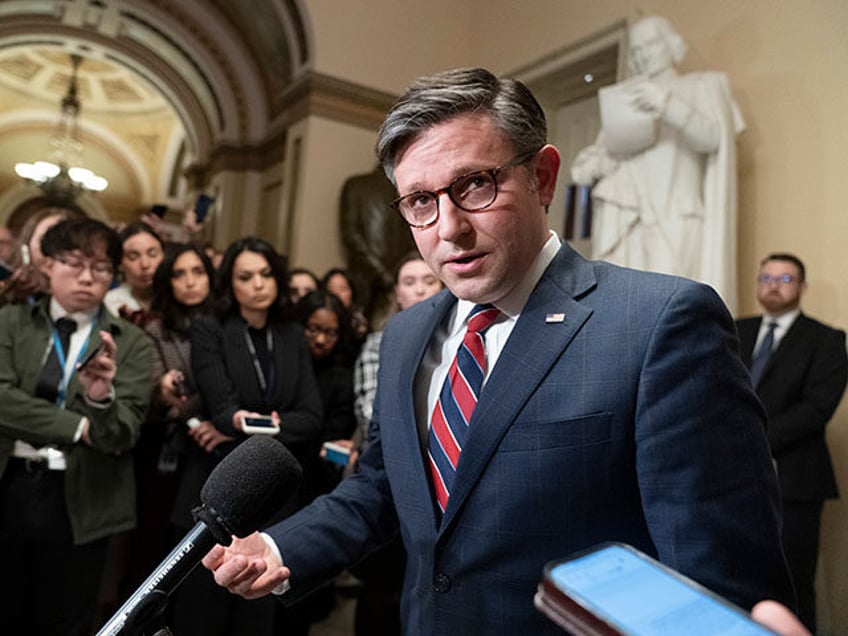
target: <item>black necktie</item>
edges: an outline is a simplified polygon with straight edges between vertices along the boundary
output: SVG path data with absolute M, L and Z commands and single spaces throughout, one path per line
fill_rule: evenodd
M 765 336 L 755 356 L 753 357 L 750 370 L 752 385 L 756 389 L 761 379 L 766 366 L 771 356 L 774 343 L 774 335 L 777 325 L 776 321 L 771 321 Z
M 36 386 L 36 396 L 55 403 L 58 396 L 58 390 L 64 374 L 55 345 L 51 351 L 39 375 Z M 71 335 L 76 331 L 77 324 L 74 320 L 67 318 L 60 318 L 55 324 L 65 359 L 69 351 Z

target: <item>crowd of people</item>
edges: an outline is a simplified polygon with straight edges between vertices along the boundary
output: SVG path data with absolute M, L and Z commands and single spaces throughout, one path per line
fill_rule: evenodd
M 757 285 L 764 316 L 736 325 L 715 290 L 694 281 L 585 260 L 547 226 L 561 158 L 546 140 L 545 113 L 524 84 L 479 69 L 461 69 L 419 79 L 393 106 L 378 136 L 378 157 L 400 196 L 393 205 L 411 229 L 418 251 L 400 260 L 395 275 L 397 314 L 380 333 L 369 325 L 346 270 L 333 268 L 321 277 L 303 268 L 288 270 L 286 258 L 259 236 L 230 243 L 216 267 L 204 248 L 191 243 L 169 244 L 144 222 L 116 229 L 68 211 L 46 210 L 34 216 L 17 239 L 21 256 L 0 288 L 6 306 L 0 312 L 0 561 L 0 609 L 10 633 L 87 634 L 126 598 L 191 526 L 202 485 L 224 455 L 267 426 L 300 464 L 304 479 L 264 530 L 212 549 L 174 595 L 158 621 L 178 634 L 303 635 L 333 605 L 332 582 L 352 572 L 362 580 L 357 634 L 554 634 L 559 628 L 533 607 L 532 598 L 546 562 L 607 540 L 628 543 L 720 594 L 783 634 L 806 633 L 786 607 L 810 609 L 816 545 L 792 546 L 789 521 L 806 536 L 818 527 L 822 501 L 836 494 L 830 471 L 821 471 L 822 486 L 809 496 L 793 494 L 789 470 L 828 462 L 823 429 L 838 403 L 848 376 L 844 333 L 802 316 L 805 270 L 797 256 L 773 253 L 761 265 Z M 777 371 L 781 356 L 819 367 L 825 379 Z
M 286 258 L 262 238 L 248 237 L 232 242 L 215 265 L 204 247 L 194 242 L 165 242 L 151 225 L 141 220 L 116 229 L 69 210 L 53 208 L 36 212 L 18 237 L 9 233 L 4 258 L 10 273 L 2 282 L 3 361 L 6 365 L 0 391 L 8 400 L 0 413 L 0 468 L 5 464 L 0 483 L 2 554 L 10 569 L 24 578 L 24 558 L 49 549 L 46 562 L 61 561 L 63 568 L 49 583 L 32 578 L 33 594 L 11 593 L 0 601 L 16 633 L 89 634 L 107 619 L 195 524 L 191 511 L 199 503 L 201 486 L 222 458 L 246 438 L 244 418 L 269 416 L 279 428 L 278 438 L 302 465 L 304 478 L 276 519 L 290 515 L 354 471 L 368 427 L 354 415 L 354 366 L 369 328 L 346 270 L 334 267 L 321 278 L 303 268 L 288 269 Z M 249 601 L 228 593 L 201 567 L 180 585 L 157 624 L 170 626 L 176 634 L 307 634 L 311 623 L 327 615 L 334 603 L 333 586 L 326 586 L 304 603 L 289 609 L 269 598 Z M 41 393 L 43 356 L 40 349 L 58 352 L 62 363 L 59 398 Z M 432 272 L 428 284 L 405 281 L 397 287 L 399 309 L 439 290 Z M 350 451 L 345 465 L 328 460 L 322 443 L 332 442 Z M 16 507 L 36 496 L 45 503 L 22 519 Z M 393 605 L 375 610 L 399 626 L 397 599 Z M 62 340 L 65 315 L 77 320 L 68 345 Z M 52 592 L 69 589 L 65 602 L 56 604 Z M 84 369 L 75 366 L 94 350 L 94 358 Z M 94 491 L 84 488 L 95 476 L 100 482 Z M 20 427 L 8 428 L 12 416 L 21 418 Z M 94 396 L 92 384 L 108 385 Z M 399 598 L 399 581 L 389 596 Z M 122 505 L 105 510 L 118 497 Z

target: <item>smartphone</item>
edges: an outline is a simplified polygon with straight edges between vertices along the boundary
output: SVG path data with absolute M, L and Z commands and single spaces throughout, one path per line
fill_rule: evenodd
M 274 435 L 280 432 L 279 426 L 275 424 L 271 416 L 256 416 L 248 417 L 242 416 L 242 429 L 245 434 L 263 434 Z
M 0 280 L 4 280 L 10 276 L 14 271 L 0 262 Z
M 81 371 L 83 369 L 99 354 L 105 349 L 105 344 L 101 342 L 98 347 L 97 347 L 86 355 L 81 362 L 79 362 L 77 367 L 77 371 Z
M 167 212 L 169 206 L 161 204 L 156 204 L 151 207 L 150 212 L 151 214 L 156 216 L 160 218 L 164 218 L 164 217 Z
M 203 222 L 208 214 L 211 205 L 215 202 L 215 198 L 202 193 L 197 198 L 194 208 L 196 221 L 199 224 Z
M 23 243 L 20 248 L 21 256 L 21 260 L 22 264 L 26 266 L 31 264 L 31 258 L 29 246 Z
M 754 636 L 775 635 L 772 631 L 754 621 L 746 612 L 695 582 L 628 545 L 620 543 L 605 543 L 564 559 L 548 563 L 543 569 L 543 577 L 534 600 L 535 606 L 560 626 L 578 635 L 609 636 L 633 636 L 687 634 L 708 634 L 718 636 Z
M 351 449 L 332 442 L 324 442 L 323 447 L 326 451 L 326 460 L 333 463 L 343 466 L 347 466 L 348 465 L 351 452 Z

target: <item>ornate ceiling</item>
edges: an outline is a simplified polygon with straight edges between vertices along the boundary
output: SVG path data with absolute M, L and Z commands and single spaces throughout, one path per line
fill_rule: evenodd
M 183 176 L 192 166 L 195 180 L 204 178 L 204 169 L 224 147 L 229 154 L 256 154 L 253 149 L 278 135 L 281 97 L 290 86 L 292 77 L 309 63 L 307 34 L 297 0 L 38 0 L 0 0 L 0 197 L 21 186 L 14 172 L 14 162 L 48 159 L 50 140 L 59 118 L 60 100 L 67 90 L 71 68 L 69 56 L 76 53 L 84 58 L 79 70 L 80 136 L 85 144 L 84 165 L 110 179 L 109 188 L 98 196 L 99 202 L 117 216 L 131 216 L 155 202 L 180 208 L 188 185 Z

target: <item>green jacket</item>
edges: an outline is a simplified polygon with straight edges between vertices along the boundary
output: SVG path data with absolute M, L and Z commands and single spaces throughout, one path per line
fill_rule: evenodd
M 53 443 L 66 454 L 65 496 L 75 544 L 82 544 L 134 527 L 136 522 L 135 487 L 131 448 L 137 442 L 150 399 L 152 350 L 149 338 L 138 328 L 113 316 L 104 308 L 93 331 L 88 351 L 100 344 L 99 330 L 109 331 L 117 345 L 117 372 L 114 382 L 115 399 L 106 409 L 99 409 L 87 404 L 76 375 L 70 379 L 64 411 L 52 403 L 34 396 L 37 379 L 41 369 L 51 334 L 47 310 L 49 297 L 34 305 L 9 305 L 0 309 L 0 476 L 4 472 L 15 441 L 20 440 L 37 447 Z M 91 446 L 82 441 L 72 442 L 82 416 L 89 418 Z

